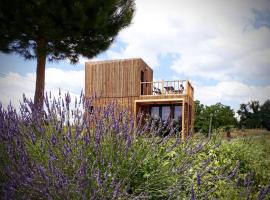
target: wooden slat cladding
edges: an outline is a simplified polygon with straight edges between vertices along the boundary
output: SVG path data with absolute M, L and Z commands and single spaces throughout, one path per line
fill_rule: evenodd
M 174 99 L 185 98 L 186 96 L 187 95 L 175 94 L 173 95 L 144 95 L 140 96 L 139 100 L 140 99 L 143 100 L 152 99 L 150 100 L 165 99 Z
M 104 61 L 85 62 L 85 95 L 88 97 L 92 96 L 96 94 L 99 98 L 95 99 L 93 103 L 94 108 L 102 107 L 114 102 L 119 107 L 130 110 L 135 116 L 140 109 L 140 106 L 150 104 L 179 104 L 183 105 L 182 109 L 183 118 L 182 123 L 183 127 L 182 128 L 183 132 L 182 137 L 185 138 L 193 129 L 195 116 L 193 97 L 194 99 L 194 89 L 188 80 L 184 86 L 186 92 L 169 94 L 170 93 L 164 93 L 153 95 L 153 86 L 155 86 L 153 82 L 153 70 L 141 59 L 135 59 L 114 60 Z M 164 91 L 164 86 L 168 86 L 168 82 L 173 82 L 171 86 L 177 90 L 179 90 L 174 81 L 162 81 L 159 88 Z M 143 75 L 143 82 L 141 76 L 141 75 Z M 140 84 L 142 80 L 143 84 Z M 145 85 L 144 82 L 148 82 Z
M 143 71 L 145 75 L 144 78 L 147 81 L 152 81 L 153 77 L 153 72 L 151 68 L 141 59 L 127 59 L 125 60 L 97 61 L 98 62 L 86 62 L 85 69 L 85 92 L 86 96 L 90 96 L 96 93 L 101 97 L 107 98 L 116 97 L 131 97 L 140 96 L 140 91 L 141 71 Z
M 132 108 L 134 107 L 134 103 L 137 98 L 138 97 L 128 97 L 124 98 L 114 97 L 112 98 L 99 98 L 94 100 L 93 102 L 93 106 L 96 107 L 101 107 L 105 106 L 109 104 L 116 104 L 118 108 L 119 107 L 122 107 L 123 109 L 127 109 L 131 111 L 133 114 L 133 110 Z

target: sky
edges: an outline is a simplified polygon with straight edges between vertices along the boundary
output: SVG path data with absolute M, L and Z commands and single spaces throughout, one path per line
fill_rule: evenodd
M 154 70 L 154 80 L 177 80 L 190 80 L 195 89 L 195 98 L 205 105 L 211 105 L 218 102 L 228 105 L 237 111 L 240 103 L 246 103 L 251 100 L 258 100 L 262 102 L 270 98 L 270 0 L 165 0 L 136 0 L 136 11 L 131 25 L 120 32 L 111 47 L 91 60 L 123 59 L 127 58 L 140 57 Z M 10 102 L 18 106 L 24 92 L 27 97 L 34 98 L 36 64 L 35 60 L 27 61 L 15 54 L 0 54 L 0 102 L 6 107 Z M 84 62 L 90 60 L 82 57 L 77 65 L 72 65 L 67 61 L 47 63 L 46 68 L 46 89 L 56 95 L 60 87 L 63 92 L 69 91 L 74 96 L 79 95 L 84 88 Z

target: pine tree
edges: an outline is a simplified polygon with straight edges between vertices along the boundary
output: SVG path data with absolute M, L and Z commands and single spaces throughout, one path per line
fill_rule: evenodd
M 107 49 L 114 40 L 118 32 L 129 25 L 132 19 L 135 7 L 134 0 L 0 0 L 0 51 L 6 53 L 10 53 L 14 52 L 20 55 L 26 59 L 37 59 L 36 80 L 36 85 L 34 101 L 35 105 L 40 109 L 43 105 L 45 81 L 45 69 L 46 61 L 53 61 L 69 59 L 72 64 L 78 62 L 80 55 L 90 58 Z

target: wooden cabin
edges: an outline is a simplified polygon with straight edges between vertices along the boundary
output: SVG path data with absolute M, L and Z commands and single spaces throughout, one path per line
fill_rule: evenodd
M 132 59 L 85 62 L 85 95 L 88 97 L 94 95 L 101 97 L 93 104 L 98 106 L 107 104 L 113 101 L 122 106 L 130 109 L 133 113 L 135 115 L 142 112 L 156 119 L 160 118 L 165 121 L 169 118 L 176 120 L 181 126 L 182 133 L 182 139 L 192 132 L 194 121 L 194 89 L 188 80 L 181 80 L 167 81 L 163 80 L 159 81 L 153 81 L 153 71 L 141 58 L 136 58 Z

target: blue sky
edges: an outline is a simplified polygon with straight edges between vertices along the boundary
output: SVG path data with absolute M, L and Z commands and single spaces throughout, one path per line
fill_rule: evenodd
M 92 60 L 119 59 L 141 57 L 153 68 L 155 80 L 189 79 L 195 88 L 195 98 L 208 105 L 218 102 L 231 106 L 236 110 L 240 103 L 255 100 L 263 101 L 270 97 L 270 0 L 229 0 L 225 1 L 209 0 L 191 0 L 187 1 L 181 0 L 169 0 L 165 1 L 157 0 L 137 0 L 135 17 L 129 27 L 120 32 L 114 43 L 108 50 L 97 56 Z M 8 55 L 0 53 L 0 101 L 6 106 L 10 100 L 17 105 L 23 93 L 33 98 L 36 64 L 36 60 L 26 61 L 17 55 Z M 71 65 L 66 61 L 47 63 L 46 70 L 46 89 L 55 92 L 61 87 L 64 91 L 68 90 L 74 95 L 78 95 L 84 87 L 84 62 L 89 59 L 81 58 L 79 64 Z

